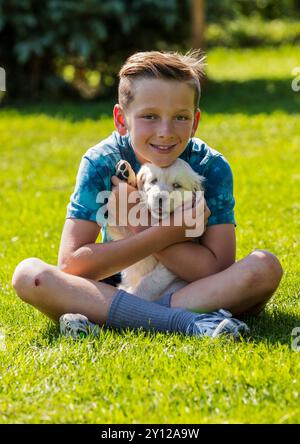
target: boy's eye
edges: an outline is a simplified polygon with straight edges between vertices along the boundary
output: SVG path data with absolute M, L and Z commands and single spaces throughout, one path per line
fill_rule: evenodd
M 144 115 L 143 118 L 148 120 L 152 120 L 156 119 L 156 116 L 154 115 Z
M 157 178 L 155 178 L 151 180 L 150 183 L 152 185 L 156 184 L 157 182 Z
M 188 117 L 187 116 L 183 116 L 179 115 L 180 116 L 176 116 L 176 119 L 180 121 L 184 121 L 188 120 Z
M 181 185 L 178 183 L 173 183 L 173 188 L 176 189 L 181 188 Z

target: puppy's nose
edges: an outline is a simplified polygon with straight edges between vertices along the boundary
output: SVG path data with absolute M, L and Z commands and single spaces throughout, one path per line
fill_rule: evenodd
M 156 199 L 159 203 L 160 204 L 168 200 L 169 197 L 167 192 L 163 192 L 159 193 L 156 197 Z
M 156 205 L 161 212 L 166 206 L 168 202 L 168 193 L 159 193 L 156 197 L 155 201 Z

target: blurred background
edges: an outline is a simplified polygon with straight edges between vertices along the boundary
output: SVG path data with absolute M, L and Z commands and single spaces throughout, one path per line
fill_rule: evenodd
M 82 100 L 93 101 L 102 98 L 115 98 L 118 70 L 126 58 L 135 51 L 152 50 L 173 50 L 184 51 L 192 48 L 202 48 L 207 52 L 216 47 L 225 49 L 242 48 L 275 47 L 285 45 L 293 46 L 299 55 L 300 41 L 300 1 L 294 0 L 114 0 L 0 0 L 0 66 L 6 70 L 6 92 L 1 92 L 2 105 L 6 102 L 40 100 L 41 98 Z

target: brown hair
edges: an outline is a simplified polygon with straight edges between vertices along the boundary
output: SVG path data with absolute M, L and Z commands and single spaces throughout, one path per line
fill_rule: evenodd
M 195 109 L 197 108 L 201 92 L 200 79 L 204 72 L 204 61 L 206 57 L 198 50 L 192 50 L 184 55 L 174 52 L 161 52 L 157 51 L 141 52 L 136 53 L 129 57 L 121 68 L 119 75 L 120 80 L 118 90 L 119 102 L 124 110 L 134 99 L 134 80 L 145 78 L 156 79 L 167 79 L 181 81 L 185 82 L 191 86 L 195 92 Z

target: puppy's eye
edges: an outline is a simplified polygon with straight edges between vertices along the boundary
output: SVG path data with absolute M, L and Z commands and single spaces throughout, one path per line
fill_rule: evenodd
M 157 178 L 155 178 L 151 180 L 150 183 L 152 185 L 156 184 L 157 182 Z
M 182 187 L 181 186 L 179 183 L 173 183 L 173 187 L 174 189 L 178 189 Z

